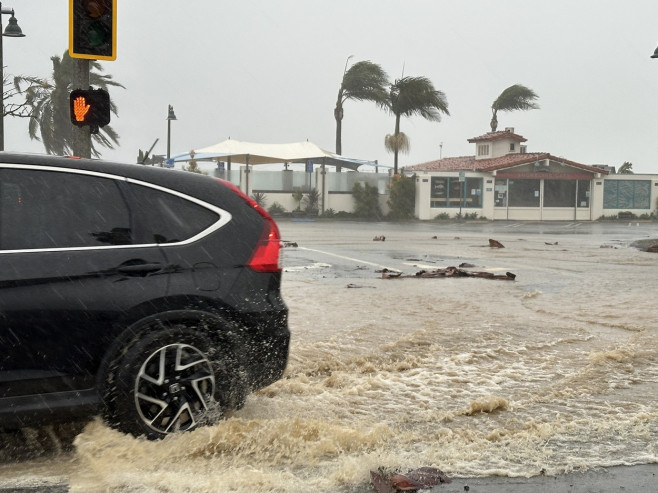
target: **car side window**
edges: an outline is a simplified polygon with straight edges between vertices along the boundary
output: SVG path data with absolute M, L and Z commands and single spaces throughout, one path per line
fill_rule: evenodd
M 0 174 L 0 250 L 82 247 L 131 244 L 132 236 L 129 211 L 116 180 L 88 175 L 55 171 L 16 169 L 1 169 Z
M 135 242 L 140 243 L 168 243 L 184 241 L 198 234 L 219 220 L 218 214 L 194 202 L 172 194 L 145 186 L 134 184 L 129 184 L 135 204 L 133 211 L 135 215 Z

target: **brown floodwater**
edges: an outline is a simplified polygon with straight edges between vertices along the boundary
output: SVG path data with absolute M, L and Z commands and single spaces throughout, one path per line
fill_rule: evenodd
M 402 470 L 434 465 L 450 476 L 535 476 L 610 466 L 658 462 L 658 330 L 657 315 L 658 256 L 632 247 L 634 241 L 658 238 L 658 229 L 652 224 L 482 224 L 314 222 L 280 221 L 283 238 L 290 243 L 283 252 L 283 292 L 290 309 L 292 341 L 288 368 L 284 379 L 249 397 L 244 408 L 215 425 L 153 442 L 122 435 L 96 420 L 80 430 L 25 430 L 4 437 L 0 453 L 0 487 L 67 484 L 71 492 L 217 492 L 330 492 L 371 491 L 368 472 L 379 467 Z M 476 278 L 424 278 L 403 276 L 468 263 L 473 271 L 516 274 L 514 282 Z M 399 279 L 382 279 L 383 268 L 403 272 Z M 505 248 L 489 248 L 488 238 L 499 240 Z

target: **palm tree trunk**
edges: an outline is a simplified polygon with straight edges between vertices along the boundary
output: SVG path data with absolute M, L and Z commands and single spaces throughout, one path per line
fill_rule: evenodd
M 342 144 L 341 139 L 342 129 L 343 109 L 339 99 L 334 110 L 334 115 L 336 122 L 336 154 L 342 155 Z
M 491 132 L 496 132 L 498 123 L 497 116 L 497 112 L 496 110 L 492 110 L 493 115 L 492 116 L 491 123 L 490 121 Z
M 396 114 L 395 130 L 394 134 L 395 136 L 396 144 L 394 150 L 394 175 L 398 175 L 398 159 L 399 149 L 398 136 L 400 132 L 400 115 Z

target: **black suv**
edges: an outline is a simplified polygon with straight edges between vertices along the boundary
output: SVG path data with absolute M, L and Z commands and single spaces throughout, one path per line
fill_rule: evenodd
M 63 157 L 0 153 L 0 429 L 76 420 L 102 413 L 109 424 L 122 431 L 155 439 L 211 421 L 229 409 L 240 408 L 249 392 L 267 386 L 281 377 L 287 364 L 289 340 L 288 311 L 280 293 L 280 236 L 275 222 L 263 209 L 229 182 L 193 173 L 142 166 Z

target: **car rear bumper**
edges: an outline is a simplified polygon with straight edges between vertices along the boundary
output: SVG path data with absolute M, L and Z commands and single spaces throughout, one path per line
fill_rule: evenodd
M 259 321 L 251 320 L 251 328 L 242 340 L 242 365 L 247 377 L 247 382 L 253 391 L 271 384 L 281 378 L 286 368 L 288 359 L 290 338 L 290 332 L 288 326 L 288 313 L 287 309 L 265 317 L 259 316 Z

